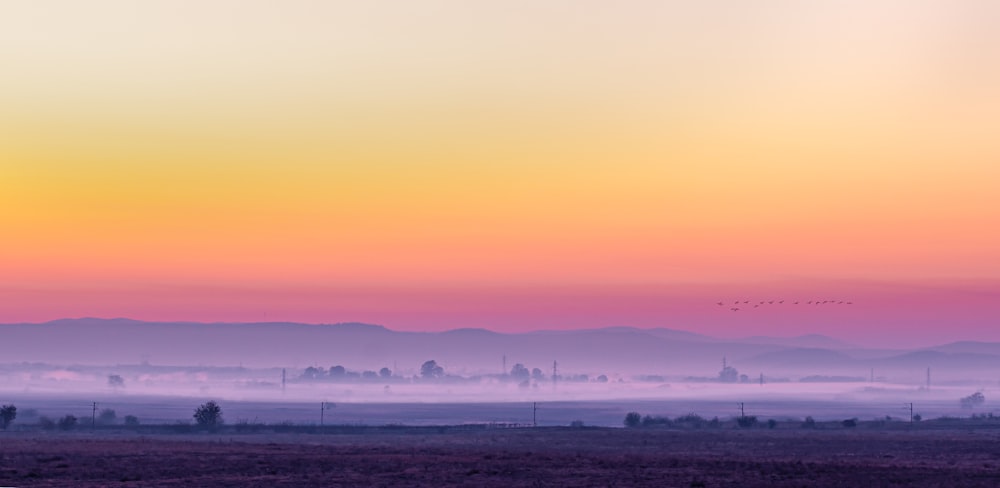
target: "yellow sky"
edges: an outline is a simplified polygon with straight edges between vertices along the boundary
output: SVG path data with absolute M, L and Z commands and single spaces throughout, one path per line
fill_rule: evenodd
M 755 280 L 786 276 L 907 278 L 1000 278 L 1000 195 L 1000 149 L 995 130 L 1000 109 L 1000 5 L 987 1 L 769 2 L 764 6 L 741 2 L 345 2 L 11 1 L 0 4 L 0 177 L 0 265 L 12 279 L 46 284 L 96 280 L 129 282 L 394 283 L 612 283 Z

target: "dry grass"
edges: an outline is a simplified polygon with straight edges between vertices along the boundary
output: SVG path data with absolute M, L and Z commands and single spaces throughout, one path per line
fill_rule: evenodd
M 31 486 L 453 486 L 778 486 L 996 486 L 1000 481 L 1000 444 L 997 432 L 964 430 L 904 431 L 852 430 L 826 431 L 717 430 L 711 431 L 543 428 L 470 431 L 424 429 L 328 435 L 262 433 L 237 435 L 190 434 L 145 436 L 129 432 L 65 433 L 0 433 L 0 485 Z

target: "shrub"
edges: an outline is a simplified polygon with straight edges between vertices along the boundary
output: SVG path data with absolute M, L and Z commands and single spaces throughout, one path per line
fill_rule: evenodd
M 104 409 L 99 412 L 96 419 L 96 422 L 103 425 L 111 425 L 115 423 L 117 419 L 116 411 L 112 409 Z
M 666 417 L 645 415 L 642 420 L 642 427 L 650 427 L 656 425 L 670 426 L 671 420 Z
M 38 422 L 40 427 L 45 430 L 53 430 L 56 426 L 56 422 L 50 418 L 46 416 L 40 416 Z
M 214 401 L 208 401 L 197 408 L 193 416 L 199 426 L 204 428 L 213 429 L 223 423 L 221 407 Z
M 641 415 L 637 412 L 629 412 L 625 417 L 624 422 L 624 426 L 632 428 L 640 426 L 642 419 Z
M 802 424 L 803 429 L 804 428 L 809 428 L 811 429 L 816 428 L 816 422 L 813 417 L 809 416 L 807 416 Z
M 139 419 L 136 416 L 132 415 L 126 415 L 124 418 L 124 423 L 126 426 L 133 427 L 140 425 Z
M 78 418 L 73 415 L 69 414 L 58 420 L 58 427 L 62 430 L 71 430 L 75 428 L 78 422 Z
M 841 422 L 844 428 L 853 428 L 857 426 L 857 418 L 851 418 L 853 419 L 848 419 L 844 420 Z
M 737 418 L 737 422 L 740 427 L 747 428 L 755 426 L 757 424 L 758 420 L 756 416 L 747 416 L 745 415 Z
M 584 422 L 581 420 L 574 420 L 570 422 L 570 427 L 576 428 L 580 428 L 584 427 Z
M 774 429 L 777 425 L 777 421 L 773 419 L 769 419 L 767 422 L 767 425 L 769 429 Z
M 0 409 L 0 427 L 6 430 L 10 423 L 16 418 L 17 414 L 17 410 L 16 406 L 12 405 L 3 405 Z
M 919 422 L 922 420 L 922 416 L 919 414 L 914 414 L 912 417 L 913 421 L 915 422 Z

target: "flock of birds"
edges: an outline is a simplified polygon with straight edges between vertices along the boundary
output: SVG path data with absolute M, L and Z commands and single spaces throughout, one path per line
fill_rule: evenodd
M 741 301 L 737 300 L 732 303 L 736 306 L 729 307 L 729 310 L 736 312 L 743 310 L 750 310 L 764 306 L 773 305 L 782 305 L 786 304 L 786 300 L 775 300 L 759 301 L 759 303 L 753 303 L 749 300 Z M 811 300 L 803 302 L 797 300 L 787 302 L 791 305 L 798 305 L 802 304 L 809 305 L 853 305 L 853 301 L 841 300 Z M 726 306 L 726 302 L 721 301 L 715 303 L 720 307 Z

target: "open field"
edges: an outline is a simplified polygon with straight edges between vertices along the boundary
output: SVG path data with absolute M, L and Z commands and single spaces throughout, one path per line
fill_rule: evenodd
M 154 434 L 115 430 L 91 432 L 0 432 L 0 486 L 390 486 L 685 486 L 996 486 L 1000 481 L 1000 430 L 957 427 L 932 429 L 859 429 L 734 429 L 676 430 L 587 428 L 468 429 L 456 428 L 340 428 L 336 434 L 276 433 Z

